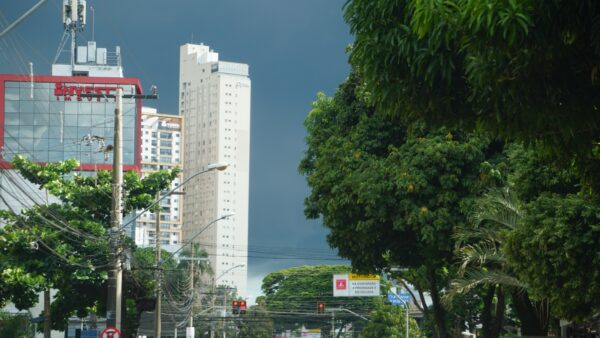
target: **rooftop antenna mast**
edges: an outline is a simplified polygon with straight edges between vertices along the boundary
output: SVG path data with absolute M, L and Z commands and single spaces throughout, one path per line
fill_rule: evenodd
M 71 39 L 71 66 L 75 65 L 76 42 L 77 32 L 80 32 L 84 30 L 86 23 L 86 0 L 63 0 L 63 22 L 65 29 L 65 34 L 70 33 Z

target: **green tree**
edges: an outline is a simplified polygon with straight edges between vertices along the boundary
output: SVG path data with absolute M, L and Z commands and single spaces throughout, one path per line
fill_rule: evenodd
M 128 309 L 127 314 L 127 320 L 124 326 L 131 329 L 126 331 L 129 337 L 136 337 L 135 330 L 139 325 L 142 312 L 147 311 L 154 311 L 156 304 L 156 250 L 152 247 L 146 247 L 144 248 L 137 248 L 132 252 L 131 265 L 131 270 L 124 273 L 124 285 L 130 286 L 123 290 Z M 163 275 L 163 286 L 169 284 L 177 284 L 184 280 L 186 272 L 167 251 L 161 249 L 161 257 L 162 261 L 161 268 Z M 175 295 L 177 298 L 190 296 L 189 295 Z
M 386 305 L 380 302 L 377 307 L 371 312 L 368 324 L 365 326 L 360 335 L 361 338 L 378 338 L 382 337 L 397 338 L 402 338 L 406 337 L 406 312 L 405 314 L 406 309 L 396 306 Z M 420 337 L 420 330 L 415 320 L 409 317 L 409 337 L 416 338 Z
M 305 122 L 308 133 L 306 140 L 307 149 L 299 169 L 307 178 L 311 193 L 305 202 L 305 214 L 311 218 L 321 218 L 330 231 L 327 240 L 344 257 L 351 259 L 353 267 L 361 271 L 377 271 L 390 266 L 402 266 L 419 272 L 409 280 L 422 291 L 430 291 L 433 302 L 431 313 L 441 337 L 447 337 L 446 312 L 440 301 L 440 294 L 447 286 L 455 256 L 452 235 L 455 228 L 465 224 L 473 203 L 489 182 L 483 164 L 485 160 L 492 160 L 502 149 L 484 137 L 446 128 L 432 129 L 420 123 L 404 124 L 392 115 L 384 114 L 373 108 L 359 78 L 352 74 L 346 83 L 342 84 L 333 98 L 319 96 Z
M 480 293 L 483 303 L 481 311 L 482 337 L 496 338 L 503 333 L 503 323 L 505 319 L 507 300 L 508 296 L 520 322 L 521 334 L 529 336 L 542 336 L 547 334 L 550 317 L 547 300 L 543 299 L 537 301 L 530 298 L 527 285 L 518 279 L 514 270 L 506 257 L 504 245 L 507 235 L 519 229 L 522 225 L 523 212 L 521 204 L 517 199 L 515 194 L 507 188 L 498 188 L 488 192 L 477 201 L 472 224 L 457 229 L 455 235 L 458 254 L 460 258 L 460 268 L 456 277 L 452 282 L 446 297 L 450 300 L 455 294 Z
M 519 199 L 523 204 L 522 225 L 508 234 L 505 240 L 505 253 L 508 262 L 514 270 L 519 280 L 526 284 L 531 295 L 538 299 L 548 299 L 553 315 L 578 321 L 600 311 L 597 300 L 600 296 L 599 225 L 600 211 L 598 197 L 584 186 L 578 183 L 576 168 L 556 165 L 550 160 L 536 152 L 518 145 L 510 147 L 508 154 L 511 171 L 509 180 Z
M 600 310 L 600 282 L 600 257 L 598 249 L 600 245 L 600 205 L 597 201 L 576 195 L 562 196 L 555 194 L 544 194 L 527 205 L 526 212 L 522 226 L 509 233 L 506 244 L 506 253 L 511 264 L 522 281 L 529 285 L 532 293 L 539 299 L 548 298 L 554 314 L 562 318 L 582 320 Z
M 31 316 L 29 315 L 17 314 L 17 315 L 4 312 L 0 310 L 0 337 L 23 338 L 30 338 L 32 331 Z
M 600 116 L 597 112 L 599 106 L 600 4 L 592 0 L 575 1 L 555 0 L 546 2 L 532 1 L 411 0 L 389 1 L 349 0 L 346 5 L 345 18 L 356 38 L 350 52 L 351 63 L 365 80 L 364 90 L 373 103 L 405 121 L 424 119 L 431 125 L 483 129 L 510 141 L 521 141 L 537 150 L 554 155 L 552 160 L 539 161 L 538 154 L 531 155 L 523 162 L 537 162 L 543 165 L 528 170 L 528 175 L 511 186 L 516 192 L 529 188 L 529 194 L 518 194 L 528 215 L 506 248 L 522 282 L 526 282 L 535 297 L 550 299 L 556 312 L 566 316 L 582 316 L 591 310 L 588 297 L 597 298 L 595 283 L 598 249 L 594 239 L 598 237 L 594 208 L 600 188 Z M 577 256 L 589 270 L 577 269 L 578 263 L 567 262 Z M 567 177 L 572 181 L 585 183 L 583 187 L 564 182 Z M 560 242 L 571 252 L 567 255 L 556 245 Z
M 485 285 L 489 288 L 504 287 L 511 298 L 511 304 L 520 319 L 522 333 L 529 335 L 545 334 L 552 319 L 558 317 L 580 321 L 597 312 L 598 282 L 597 255 L 589 254 L 597 251 L 598 219 L 597 200 L 578 184 L 575 170 L 556 165 L 539 154 L 516 143 L 507 148 L 507 162 L 508 180 L 504 183 L 510 187 L 492 191 L 477 201 L 477 211 L 474 217 L 474 226 L 459 228 L 456 234 L 462 264 L 461 277 L 453 282 L 450 294 L 457 292 L 467 292 L 478 285 Z
M 58 198 L 61 202 L 34 206 L 22 211 L 2 211 L 0 217 L 7 225 L 0 230 L 0 274 L 11 277 L 0 281 L 0 302 L 13 301 L 18 308 L 29 308 L 36 302 L 34 295 L 41 290 L 56 289 L 57 293 L 52 304 L 52 328 L 63 330 L 69 317 L 75 314 L 81 317 L 92 311 L 102 312 L 106 298 L 106 284 L 109 246 L 108 235 L 111 199 L 111 172 L 101 171 L 94 176 L 80 175 L 72 172 L 79 164 L 73 160 L 43 165 L 34 163 L 18 155 L 12 162 L 13 168 L 29 181 Z M 147 207 L 153 202 L 156 192 L 169 187 L 172 180 L 176 177 L 178 170 L 157 172 L 141 179 L 136 172 L 124 173 L 124 214 Z M 132 240 L 125 240 L 124 245 L 134 249 Z M 135 285 L 125 285 L 125 289 L 139 286 Z
M 341 307 L 365 315 L 375 306 L 375 299 L 371 297 L 333 297 L 332 276 L 336 274 L 345 274 L 351 271 L 350 266 L 336 265 L 321 265 L 319 266 L 309 266 L 293 267 L 270 273 L 263 278 L 262 287 L 266 309 L 272 314 L 277 332 L 299 329 L 303 326 L 310 328 L 322 328 L 322 332 L 330 332 L 330 314 L 317 314 L 317 305 L 324 302 L 326 310 Z M 339 321 L 336 326 L 352 323 L 354 328 L 359 328 L 364 324 L 364 320 L 358 318 L 353 315 L 342 312 L 336 312 L 336 317 Z
M 345 18 L 356 38 L 350 52 L 350 61 L 364 79 L 371 99 L 379 106 L 409 121 L 422 119 L 437 126 L 479 127 L 510 140 L 524 140 L 531 143 L 541 142 L 560 156 L 565 157 L 577 152 L 583 161 L 589 161 L 600 137 L 600 116 L 597 112 L 600 102 L 598 91 L 600 87 L 600 4 L 593 0 L 572 1 L 566 0 L 539 1 L 471 0 L 397 0 L 348 0 L 345 9 Z M 599 167 L 597 155 L 592 163 L 587 163 L 589 170 Z

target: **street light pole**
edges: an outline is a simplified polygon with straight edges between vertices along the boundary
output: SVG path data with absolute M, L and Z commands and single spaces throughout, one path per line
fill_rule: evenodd
M 161 303 L 162 271 L 161 250 L 160 239 L 161 241 L 160 228 L 160 201 L 170 195 L 178 193 L 175 191 L 188 182 L 193 178 L 201 174 L 216 170 L 223 170 L 227 168 L 228 164 L 220 163 L 216 163 L 214 164 L 209 164 L 205 170 L 192 175 L 178 186 L 170 190 L 161 197 L 161 193 L 159 190 L 156 194 L 156 201 L 142 211 L 127 224 L 132 223 L 144 213 L 154 207 L 158 206 L 155 213 L 156 218 L 155 227 L 156 266 L 156 288 L 155 295 L 156 293 L 155 316 L 155 336 L 160 338 L 162 333 L 161 322 Z M 181 250 L 186 245 L 184 244 L 181 248 L 173 253 L 173 255 Z M 210 225 L 224 217 L 222 217 L 208 224 Z
M 405 305 L 406 309 L 406 338 L 409 338 L 409 303 L 403 300 L 394 290 L 390 289 L 390 292 Z
M 172 253 L 169 253 L 170 256 L 173 257 L 189 244 L 193 244 L 194 239 L 197 237 L 215 223 L 223 219 L 230 217 L 234 215 L 233 213 L 225 215 L 224 215 L 210 222 L 190 239 L 188 242 L 182 244 L 180 248 Z M 186 328 L 186 337 L 193 337 L 194 331 L 192 326 L 191 330 L 190 328 Z M 161 262 L 157 262 L 157 270 L 161 268 L 164 261 L 164 260 L 159 261 Z M 175 191 L 173 190 L 168 193 Z M 165 197 L 163 195 L 163 197 L 161 199 Z M 189 181 L 188 179 L 186 182 Z
M 207 261 L 209 258 L 201 257 L 195 258 L 195 247 L 192 243 L 191 257 L 179 257 L 180 260 L 188 260 L 190 261 L 191 291 L 191 295 L 190 299 L 191 305 L 189 313 L 188 323 L 188 327 L 186 327 L 186 338 L 195 338 L 195 329 L 193 325 L 193 311 L 195 294 L 194 283 L 194 261 Z

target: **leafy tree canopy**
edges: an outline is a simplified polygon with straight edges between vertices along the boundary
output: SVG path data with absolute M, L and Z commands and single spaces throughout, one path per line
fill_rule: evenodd
M 508 157 L 511 169 L 509 180 L 523 203 L 523 216 L 519 226 L 506 234 L 503 251 L 510 265 L 516 272 L 519 279 L 527 285 L 530 292 L 539 299 L 548 299 L 554 314 L 558 317 L 579 320 L 600 311 L 596 300 L 600 298 L 600 233 L 600 201 L 577 182 L 573 168 L 557 167 L 545 158 L 533 151 L 514 144 L 508 151 Z
M 594 0 L 571 1 L 567 0 L 538 1 L 472 0 L 396 0 L 348 0 L 345 9 L 345 18 L 356 38 L 350 52 L 351 63 L 366 81 L 365 90 L 372 102 L 407 121 L 424 119 L 430 124 L 466 128 L 479 127 L 510 140 L 523 140 L 530 143 L 540 142 L 557 155 L 568 158 L 574 153 L 580 154 L 584 174 L 594 176 L 593 184 L 600 189 L 600 178 L 596 175 L 599 167 L 600 108 L 600 3 Z
M 375 309 L 371 313 L 369 322 L 364 328 L 360 335 L 361 338 L 378 338 L 382 337 L 397 338 L 401 338 L 406 337 L 406 326 L 405 313 L 406 309 L 396 306 L 386 305 L 380 302 Z M 416 338 L 420 337 L 420 330 L 415 320 L 409 317 L 409 337 Z
M 490 161 L 495 161 L 502 147 L 483 136 L 446 128 L 430 128 L 419 122 L 407 124 L 392 115 L 384 114 L 373 108 L 358 76 L 352 74 L 331 99 L 320 94 L 304 123 L 308 132 L 305 157 L 300 164 L 300 170 L 306 177 L 312 192 L 305 201 L 305 212 L 308 217 L 323 218 L 324 225 L 330 229 L 327 240 L 344 257 L 351 259 L 353 267 L 364 272 L 378 271 L 390 266 L 403 266 L 421 272 L 419 276 L 409 280 L 421 290 L 432 292 L 438 325 L 442 325 L 444 316 L 437 293 L 445 288 L 451 266 L 455 259 L 452 233 L 457 226 L 465 225 L 474 200 L 481 194 L 485 187 L 496 183 L 497 179 Z
M 111 172 L 101 171 L 95 175 L 85 176 L 73 172 L 79 164 L 74 160 L 42 165 L 34 163 L 20 156 L 16 156 L 11 165 L 26 179 L 60 199 L 61 203 L 38 204 L 26 209 L 0 212 L 0 219 L 6 224 L 0 231 L 0 286 L 0 302 L 13 301 L 19 309 L 28 308 L 37 303 L 37 292 L 51 288 L 59 290 L 52 304 L 53 329 L 62 329 L 68 318 L 74 314 L 84 316 L 91 311 L 96 311 L 103 306 L 106 299 L 105 287 L 109 253 L 108 239 L 111 199 Z M 171 171 L 160 171 L 141 178 L 134 172 L 124 173 L 124 214 L 147 207 L 153 202 L 156 192 L 168 188 L 179 169 Z M 132 246 L 131 241 L 126 241 L 125 246 Z M 139 287 L 138 283 L 126 287 Z

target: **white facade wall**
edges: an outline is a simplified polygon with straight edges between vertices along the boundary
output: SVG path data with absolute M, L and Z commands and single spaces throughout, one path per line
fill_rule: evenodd
M 171 169 L 177 166 L 181 167 L 183 155 L 183 117 L 157 113 L 156 108 L 142 107 L 142 125 L 141 129 L 142 137 L 141 157 L 142 175 L 162 169 Z M 163 210 L 160 212 L 161 244 L 165 250 L 174 251 L 181 245 L 182 239 L 183 202 L 185 196 L 178 194 L 174 194 L 164 198 L 160 204 Z M 138 246 L 155 246 L 156 234 L 156 217 L 154 213 L 147 212 L 139 218 L 136 224 L 135 241 Z M 181 175 L 172 182 L 172 188 L 178 186 L 182 180 Z
M 211 51 L 208 46 L 187 44 L 180 47 L 180 97 L 179 112 L 185 119 L 185 145 L 184 176 L 186 177 L 205 170 L 210 163 L 225 162 L 230 164 L 226 170 L 218 172 L 211 172 L 201 175 L 195 180 L 186 185 L 186 196 L 184 211 L 183 242 L 188 241 L 197 234 L 201 233 L 195 240 L 208 253 L 217 285 L 236 287 L 239 295 L 245 296 L 247 287 L 249 178 L 250 128 L 250 104 L 251 84 L 248 74 L 248 65 L 237 63 L 219 61 L 219 54 Z M 207 225 L 219 217 L 231 213 L 235 215 L 211 225 Z

